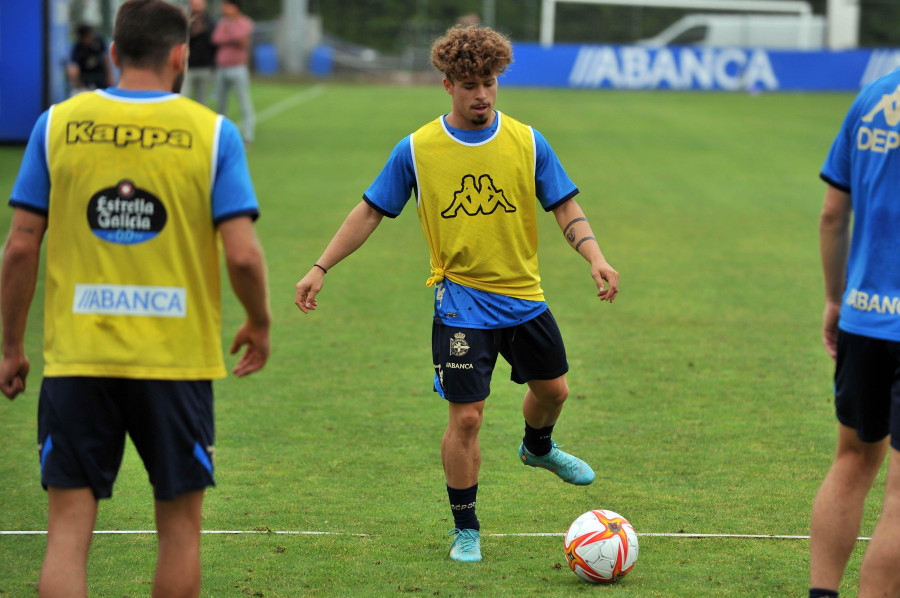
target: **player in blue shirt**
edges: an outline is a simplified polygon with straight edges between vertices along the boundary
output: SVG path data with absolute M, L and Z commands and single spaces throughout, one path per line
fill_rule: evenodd
M 900 596 L 900 442 L 900 192 L 900 69 L 864 87 L 851 107 L 821 171 L 821 178 L 828 184 L 820 224 L 820 246 L 825 282 L 824 345 L 836 364 L 834 380 L 836 413 L 839 424 L 837 455 L 814 501 L 811 523 L 810 574 L 810 598 L 837 597 L 842 576 L 859 535 L 864 503 L 888 451 L 890 460 L 882 513 L 865 555 L 860 572 L 859 597 Z

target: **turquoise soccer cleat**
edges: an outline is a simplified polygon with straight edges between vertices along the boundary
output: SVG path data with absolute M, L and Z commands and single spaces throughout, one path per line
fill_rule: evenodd
M 520 447 L 519 455 L 523 464 L 528 466 L 544 468 L 554 473 L 565 482 L 582 486 L 591 484 L 595 479 L 595 474 L 589 465 L 582 460 L 561 450 L 556 443 L 552 441 L 552 449 L 547 455 L 535 456 L 526 450 L 523 443 Z
M 482 559 L 480 547 L 480 531 L 472 529 L 458 529 L 458 528 L 450 531 L 448 535 L 455 534 L 455 538 L 450 548 L 449 553 L 450 558 L 456 561 L 465 562 L 480 562 Z

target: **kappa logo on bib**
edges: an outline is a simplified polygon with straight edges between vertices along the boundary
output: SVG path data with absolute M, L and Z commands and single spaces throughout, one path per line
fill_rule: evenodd
M 147 241 L 157 236 L 165 226 L 167 219 L 167 214 L 164 206 L 160 200 L 148 191 L 137 187 L 131 180 L 122 180 L 116 186 L 100 190 L 92 196 L 88 206 L 87 219 L 93 233 L 103 240 L 119 244 L 135 244 Z
M 442 217 L 447 219 L 456 217 L 461 209 L 467 216 L 475 216 L 479 214 L 489 215 L 493 213 L 500 207 L 505 212 L 516 212 L 516 207 L 506 198 L 503 189 L 497 188 L 490 175 L 482 174 L 476 182 L 475 175 L 467 174 L 462 177 L 460 190 L 455 192 L 451 205 L 441 212 Z

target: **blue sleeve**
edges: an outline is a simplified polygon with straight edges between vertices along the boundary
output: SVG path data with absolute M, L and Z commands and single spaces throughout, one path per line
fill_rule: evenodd
M 237 126 L 230 120 L 223 118 L 221 124 L 215 176 L 212 189 L 212 210 L 214 222 L 218 224 L 225 220 L 241 216 L 249 216 L 255 220 L 259 214 L 259 206 L 248 168 L 243 142 Z
M 363 199 L 380 213 L 392 219 L 400 214 L 416 187 L 415 171 L 412 158 L 410 137 L 408 135 L 396 145 L 390 155 L 387 162 L 375 180 L 364 193 Z
M 859 98 L 857 99 L 845 118 L 841 128 L 833 143 L 820 173 L 820 178 L 836 188 L 849 193 L 851 189 L 851 155 L 853 148 L 853 132 L 856 124 L 859 120 L 858 115 Z
M 19 172 L 10 197 L 9 205 L 18 208 L 23 208 L 42 215 L 47 215 L 49 211 L 50 178 L 46 158 L 46 133 L 50 111 L 48 110 L 40 115 L 33 128 L 25 150 Z
M 578 193 L 578 189 L 565 171 L 554 151 L 544 137 L 537 130 L 533 129 L 535 141 L 536 163 L 535 181 L 537 197 L 545 211 L 550 211 L 573 197 Z

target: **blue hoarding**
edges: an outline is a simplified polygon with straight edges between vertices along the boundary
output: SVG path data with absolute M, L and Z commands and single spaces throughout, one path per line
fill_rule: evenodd
M 503 77 L 504 85 L 609 89 L 654 89 L 744 91 L 856 91 L 866 83 L 900 66 L 900 49 L 862 49 L 846 51 L 800 51 L 729 47 L 671 46 L 666 47 L 564 44 L 548 48 L 532 43 L 517 43 L 514 47 L 514 62 Z
M 22 142 L 26 141 L 38 116 L 51 103 L 60 101 L 66 97 L 65 64 L 68 52 L 68 10 L 69 0 L 38 0 L 0 0 L 0 142 Z
M 19 2 L 11 0 L 0 0 L 0 141 L 19 141 L 27 137 L 44 103 L 44 23 L 44 2 Z

